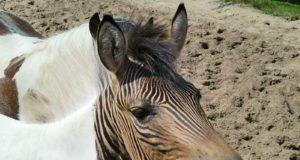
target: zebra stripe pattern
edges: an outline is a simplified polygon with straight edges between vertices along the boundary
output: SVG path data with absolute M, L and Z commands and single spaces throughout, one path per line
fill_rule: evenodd
M 187 18 L 185 8 L 181 3 L 173 19 L 171 27 L 159 24 L 147 23 L 143 25 L 139 23 L 125 36 L 121 29 L 117 26 L 112 17 L 108 16 L 104 17 L 97 31 L 97 40 L 98 52 L 101 60 L 105 67 L 110 71 L 111 79 L 110 84 L 99 97 L 96 112 L 95 120 L 96 146 L 98 154 L 98 159 L 142 160 L 193 159 L 240 160 L 241 158 L 214 130 L 200 105 L 200 100 L 201 96 L 199 90 L 192 84 L 184 80 L 175 70 L 173 62 L 177 57 L 183 45 L 187 31 Z

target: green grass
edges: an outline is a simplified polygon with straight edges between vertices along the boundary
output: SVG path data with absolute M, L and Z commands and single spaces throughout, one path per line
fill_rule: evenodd
M 254 7 L 263 11 L 264 14 L 270 14 L 275 16 L 279 16 L 287 18 L 289 20 L 296 20 L 300 19 L 300 0 L 223 0 L 224 2 L 243 3 L 250 4 Z

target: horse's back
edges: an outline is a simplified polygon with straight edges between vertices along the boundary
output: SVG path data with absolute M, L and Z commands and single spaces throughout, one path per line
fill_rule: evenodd
M 16 119 L 17 119 L 19 106 L 18 101 L 18 93 L 16 83 L 14 79 L 14 76 L 18 71 L 22 64 L 24 60 L 23 56 L 20 56 L 25 53 L 21 51 L 28 50 L 33 43 L 32 42 L 33 40 L 37 40 L 32 37 L 28 37 L 22 36 L 15 34 L 7 34 L 9 35 L 0 36 L 0 113 Z M 14 61 L 17 60 L 17 64 L 16 61 Z
M 40 41 L 38 40 L 43 36 L 37 32 L 32 28 L 30 24 L 23 20 L 9 13 L 4 11 L 0 11 L 0 113 L 16 119 L 17 119 L 19 106 L 18 101 L 18 93 L 16 83 L 13 78 L 15 74 L 23 63 L 23 61 L 17 69 L 13 67 L 15 64 L 10 65 L 13 59 L 16 59 L 16 57 L 20 57 L 26 50 L 30 49 L 35 42 Z M 10 77 L 7 73 L 12 73 Z
M 42 38 L 43 37 L 41 34 L 34 30 L 30 24 L 18 17 L 5 11 L 0 11 L 0 35 L 10 34 L 11 33 L 16 33 L 25 36 Z

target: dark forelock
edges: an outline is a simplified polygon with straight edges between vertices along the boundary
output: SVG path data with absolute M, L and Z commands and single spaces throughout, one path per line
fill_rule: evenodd
M 142 64 L 148 70 L 154 75 L 171 80 L 181 79 L 179 75 L 176 73 L 174 64 L 176 57 L 177 53 L 167 41 L 166 32 L 166 25 L 162 24 L 146 24 L 138 23 L 131 31 L 128 35 L 128 57 Z

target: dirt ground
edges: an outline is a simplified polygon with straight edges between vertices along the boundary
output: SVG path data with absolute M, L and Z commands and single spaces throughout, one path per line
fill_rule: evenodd
M 262 14 L 257 10 L 244 6 L 223 4 L 216 0 L 190 0 L 185 2 L 189 19 L 189 26 L 186 44 L 178 61 L 178 70 L 185 78 L 200 88 L 203 97 L 201 103 L 215 129 L 241 154 L 244 159 L 254 160 L 258 159 L 265 160 L 300 160 L 300 21 L 289 22 L 282 18 Z M 133 19 L 154 17 L 156 21 L 165 20 L 170 21 L 180 1 L 176 0 L 141 0 L 137 1 L 127 0 L 114 0 L 88 1 L 84 0 L 54 1 L 47 0 L 43 1 L 35 0 L 0 0 L 0 9 L 8 11 L 28 21 L 39 32 L 46 36 L 53 34 L 54 32 L 66 30 L 88 21 L 95 11 L 104 14 L 111 14 Z

